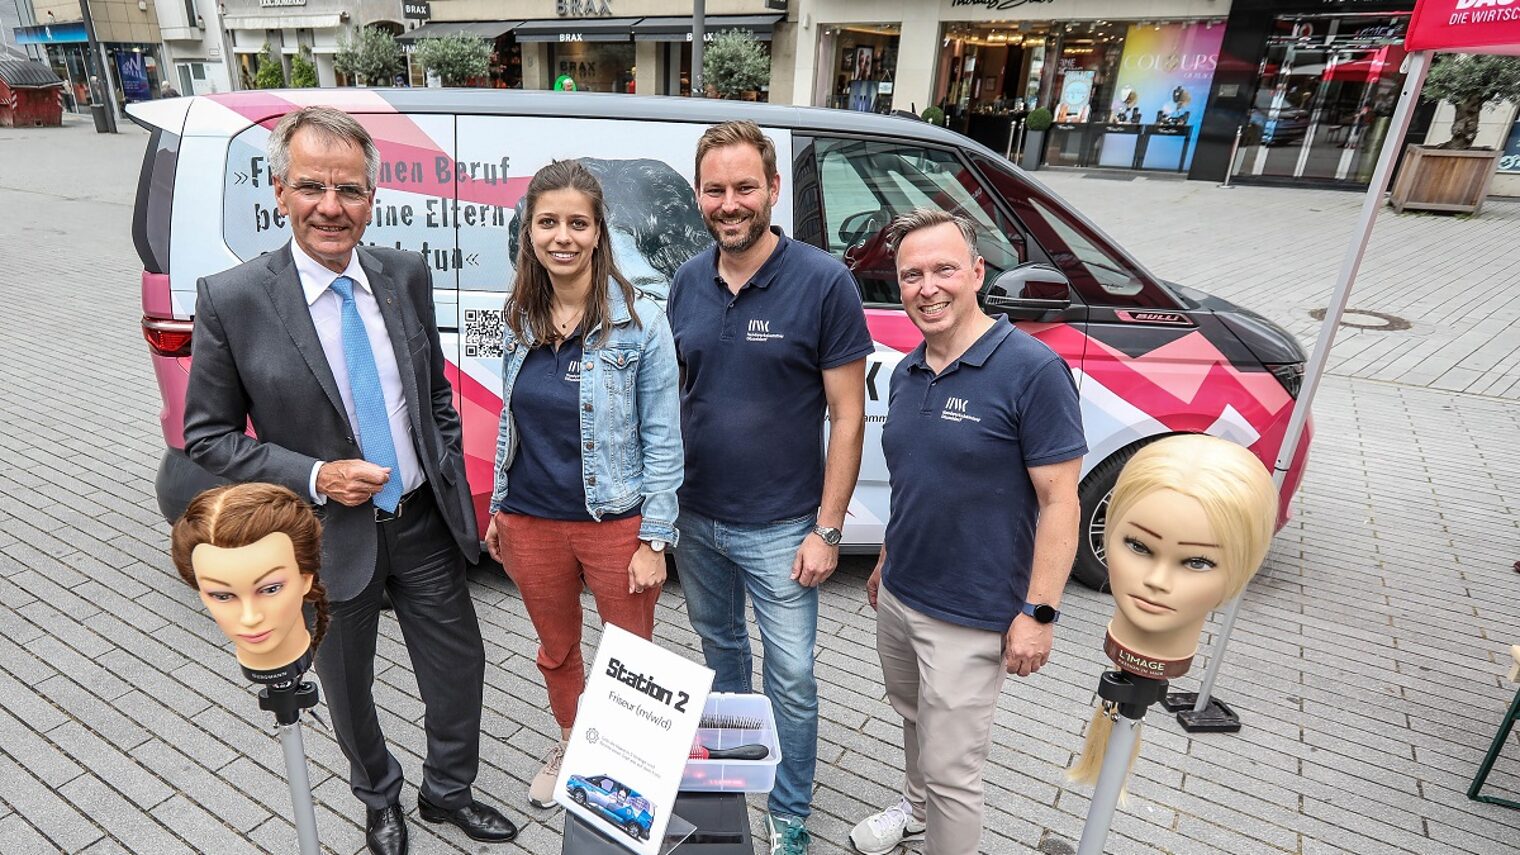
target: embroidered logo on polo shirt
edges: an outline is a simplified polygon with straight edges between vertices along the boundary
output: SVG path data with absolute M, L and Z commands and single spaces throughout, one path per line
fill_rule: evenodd
M 563 381 L 571 383 L 577 383 L 581 382 L 581 378 L 583 362 L 582 360 L 573 360 L 568 363 L 567 370 Z
M 957 422 L 965 421 L 980 422 L 980 418 L 969 414 L 967 399 L 951 396 L 947 400 L 941 415 L 941 419 Z
M 774 339 L 784 339 L 784 334 L 770 332 L 770 320 L 750 319 L 748 323 L 748 329 L 746 340 L 752 342 L 763 342 Z

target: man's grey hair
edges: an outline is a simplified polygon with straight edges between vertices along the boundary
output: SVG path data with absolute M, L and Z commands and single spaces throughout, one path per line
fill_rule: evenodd
M 282 181 L 287 181 L 290 164 L 289 145 L 298 130 L 307 129 L 327 144 L 344 143 L 355 145 L 363 151 L 366 167 L 366 181 L 369 189 L 375 189 L 379 171 L 379 153 L 371 136 L 358 121 L 344 111 L 324 106 L 308 106 L 286 114 L 273 130 L 267 144 L 267 153 L 272 174 Z
M 886 239 L 891 250 L 895 253 L 908 235 L 916 231 L 949 223 L 956 227 L 965 241 L 970 258 L 975 260 L 980 254 L 977 248 L 977 232 L 975 224 L 966 217 L 950 213 L 940 209 L 919 207 L 908 213 L 897 216 L 887 228 Z

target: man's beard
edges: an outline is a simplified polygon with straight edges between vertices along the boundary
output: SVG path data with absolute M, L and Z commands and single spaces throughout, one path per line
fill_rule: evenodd
M 749 228 L 735 240 L 725 242 L 720 229 L 712 219 L 704 217 L 704 224 L 711 235 L 719 245 L 722 251 L 730 253 L 742 253 L 752 248 L 769 229 L 772 206 L 768 204 L 759 211 L 755 212 L 749 222 Z

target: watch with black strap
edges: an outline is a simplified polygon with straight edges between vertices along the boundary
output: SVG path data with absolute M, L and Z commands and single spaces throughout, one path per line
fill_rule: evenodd
M 1060 616 L 1060 611 L 1048 604 L 1042 603 L 1033 603 L 1025 602 L 1022 607 L 1022 613 L 1031 617 L 1041 624 L 1052 624 L 1057 622 Z

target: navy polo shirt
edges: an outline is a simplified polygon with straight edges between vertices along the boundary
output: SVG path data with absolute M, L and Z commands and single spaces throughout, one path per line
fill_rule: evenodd
M 902 360 L 893 372 L 882 444 L 890 479 L 891 513 L 885 536 L 887 557 L 882 582 L 902 603 L 928 616 L 958 625 L 1005 632 L 1023 606 L 1031 570 L 1039 500 L 1026 469 L 1071 460 L 1087 453 L 1076 386 L 1066 362 L 1050 348 L 1016 328 L 1003 316 L 964 353 L 936 376 L 926 363 L 923 344 Z
M 548 345 L 534 347 L 528 352 L 513 385 L 510 401 L 519 435 L 518 451 L 508 471 L 508 493 L 502 511 L 553 520 L 583 521 L 591 518 L 586 501 L 581 452 L 580 391 L 584 342 L 577 331 L 556 350 Z M 639 513 L 638 507 L 620 515 L 605 515 L 603 519 L 617 519 Z
M 686 476 L 679 495 L 683 508 L 725 522 L 762 524 L 815 513 L 821 501 L 825 458 L 823 428 L 826 405 L 822 371 L 862 359 L 874 350 L 854 277 L 840 261 L 813 246 L 790 239 L 773 226 L 780 241 L 768 260 L 735 295 L 718 274 L 716 245 L 687 261 L 676 273 L 666 306 L 682 372 L 681 397 Z

